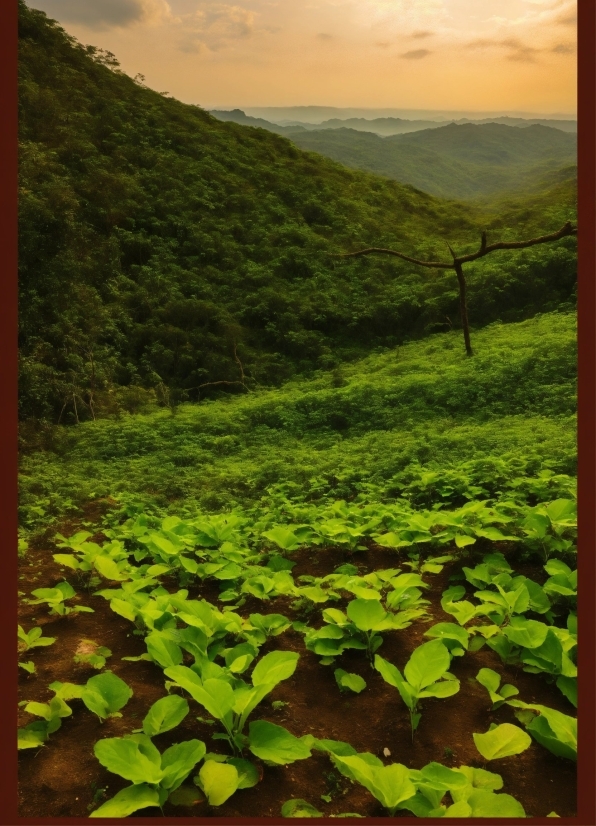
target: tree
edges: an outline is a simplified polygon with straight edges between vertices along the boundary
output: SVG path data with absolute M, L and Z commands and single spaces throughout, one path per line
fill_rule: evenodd
M 435 269 L 453 269 L 458 277 L 460 314 L 467 356 L 472 356 L 473 352 L 471 346 L 466 297 L 467 286 L 463 270 L 463 264 L 483 257 L 496 250 L 521 249 L 540 244 L 558 240 L 561 238 L 577 234 L 577 228 L 568 221 L 561 229 L 553 233 L 518 242 L 499 242 L 488 245 L 486 231 L 482 233 L 480 247 L 477 252 L 457 257 L 449 243 L 448 245 L 453 261 L 449 263 L 432 261 L 422 261 L 394 250 L 382 248 L 368 248 L 351 253 L 344 253 L 339 257 L 354 257 L 377 253 L 393 255 L 401 259 L 420 266 Z

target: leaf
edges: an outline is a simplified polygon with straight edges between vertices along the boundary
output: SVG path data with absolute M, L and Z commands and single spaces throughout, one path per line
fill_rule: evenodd
M 260 781 L 261 776 L 256 766 L 248 760 L 240 758 L 230 758 L 226 761 L 237 769 L 239 778 L 238 785 L 238 789 L 252 788 Z
M 519 754 L 527 749 L 531 744 L 531 737 L 518 727 L 511 724 L 505 723 L 483 734 L 474 733 L 473 738 L 477 749 L 486 760 L 500 759 L 509 756 Z
M 319 811 L 313 806 L 307 802 L 301 799 L 292 799 L 285 802 L 281 809 L 281 817 L 291 818 L 324 817 L 323 813 Z
M 371 631 L 385 619 L 389 616 L 381 604 L 376 599 L 363 599 L 361 598 L 350 601 L 347 607 L 347 615 L 360 631 Z
M 356 674 L 347 672 L 341 669 L 336 669 L 334 673 L 337 684 L 341 688 L 346 688 L 356 693 L 360 693 L 367 685 L 364 679 L 360 676 Z
M 285 651 L 274 651 L 269 653 L 260 659 L 252 674 L 252 681 L 254 686 L 265 684 L 270 685 L 272 688 L 280 682 L 292 676 L 296 668 L 299 657 L 297 653 Z
M 497 692 L 501 681 L 500 675 L 491 669 L 487 668 L 481 668 L 475 679 L 492 694 Z
M 133 695 L 133 691 L 125 682 L 110 671 L 106 671 L 89 679 L 82 691 L 81 698 L 88 709 L 102 718 L 117 714 Z
M 145 637 L 145 641 L 148 652 L 155 661 L 163 668 L 180 665 L 183 661 L 183 656 L 181 648 L 164 634 L 158 631 L 154 631 Z
M 475 544 L 476 540 L 475 538 L 464 534 L 457 534 L 455 537 L 455 543 L 458 548 L 462 548 L 472 544 Z
M 254 755 L 262 759 L 278 765 L 286 765 L 293 762 L 310 757 L 314 739 L 308 735 L 298 738 L 282 727 L 263 720 L 250 722 L 249 731 L 249 748 Z
M 156 701 L 151 707 L 143 721 L 143 732 L 150 737 L 170 730 L 176 727 L 187 715 L 189 711 L 188 702 L 182 697 L 175 695 L 169 695 Z
M 121 571 L 114 559 L 106 555 L 99 555 L 93 560 L 93 565 L 102 576 L 108 580 L 113 581 L 121 581 L 131 578 L 126 572 Z
M 213 806 L 218 806 L 222 804 L 237 790 L 239 782 L 239 777 L 238 772 L 235 766 L 210 760 L 207 760 L 202 767 L 198 776 L 199 785 L 207 797 L 209 804 Z
M 300 545 L 300 541 L 293 531 L 289 527 L 279 525 L 274 528 L 261 534 L 265 537 L 270 540 L 283 549 L 290 551 L 295 549 Z
M 467 649 L 468 647 L 469 632 L 460 626 L 453 623 L 444 622 L 434 625 L 425 632 L 424 636 L 437 639 L 457 641 L 462 648 Z
M 450 658 L 448 650 L 440 640 L 433 640 L 423 644 L 415 649 L 404 669 L 404 676 L 413 687 L 419 690 L 439 680 L 448 669 L 450 664 Z
M 131 786 L 124 789 L 117 793 L 112 799 L 107 801 L 98 809 L 90 813 L 89 817 L 116 818 L 122 818 L 127 817 L 137 810 L 159 805 L 159 795 L 157 790 L 152 788 L 145 784 Z
M 157 784 L 161 781 L 163 774 L 160 766 L 146 756 L 140 749 L 140 744 L 131 737 L 122 738 L 108 738 L 100 740 L 94 745 L 94 753 L 101 764 L 111 772 L 120 776 L 136 784 L 146 783 Z
M 205 756 L 206 750 L 205 744 L 199 740 L 194 739 L 170 746 L 161 756 L 161 768 L 164 774 L 161 785 L 164 789 L 175 790 L 188 776 L 197 763 Z
M 215 718 L 221 721 L 232 710 L 234 703 L 234 693 L 232 688 L 225 680 L 217 679 L 209 679 L 203 684 L 200 678 L 191 669 L 184 666 L 176 666 L 164 669 L 164 674 L 183 688 Z
M 503 632 L 509 641 L 524 648 L 532 649 L 537 648 L 543 644 L 546 638 L 548 631 L 548 626 L 544 623 L 519 617 L 513 617 L 509 625 L 503 628 Z
M 402 802 L 413 796 L 417 790 L 411 781 L 409 769 L 400 764 L 392 764 L 388 766 L 381 766 L 373 765 L 363 760 L 361 755 L 349 756 L 344 757 L 336 755 L 334 761 L 339 764 L 348 767 L 355 780 L 365 786 L 384 807 L 390 810 L 394 809 Z
M 420 772 L 425 783 L 431 785 L 433 789 L 444 791 L 458 790 L 468 785 L 469 781 L 464 775 L 454 770 L 435 762 L 432 762 L 426 766 Z
M 525 812 L 520 803 L 511 796 L 507 794 L 495 794 L 494 792 L 482 789 L 476 789 L 469 796 L 466 802 L 471 808 L 471 817 L 514 818 L 525 818 Z M 446 816 L 454 816 L 450 815 L 446 813 Z

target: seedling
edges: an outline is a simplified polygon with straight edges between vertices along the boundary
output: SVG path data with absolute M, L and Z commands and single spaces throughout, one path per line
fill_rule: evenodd
M 492 710 L 495 710 L 501 706 L 511 697 L 519 694 L 519 690 L 514 686 L 510 684 L 505 684 L 499 688 L 501 680 L 500 675 L 491 669 L 487 668 L 481 668 L 475 679 L 483 686 L 487 689 L 492 703 Z
M 106 659 L 112 655 L 111 650 L 103 646 L 99 646 L 95 641 L 85 639 L 80 641 L 74 657 L 74 662 L 78 664 L 85 664 L 90 666 L 100 671 L 106 664 Z
M 66 616 L 73 612 L 94 612 L 92 608 L 80 605 L 72 606 L 66 606 L 65 601 L 71 599 L 77 595 L 71 585 L 68 582 L 64 581 L 57 584 L 55 588 L 46 588 L 36 589 L 30 593 L 38 599 L 32 600 L 28 600 L 29 604 L 35 605 L 44 603 L 48 605 L 50 615 Z
M 410 713 L 412 739 L 421 717 L 419 700 L 429 697 L 445 698 L 452 696 L 459 691 L 460 683 L 448 670 L 451 661 L 449 652 L 441 640 L 432 640 L 416 648 L 405 667 L 403 677 L 396 667 L 378 655 L 375 656 L 374 666 L 381 674 L 385 681 L 397 688 Z

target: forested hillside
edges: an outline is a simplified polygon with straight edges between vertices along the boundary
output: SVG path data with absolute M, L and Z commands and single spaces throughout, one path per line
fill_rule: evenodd
M 21 193 L 20 197 L 21 417 L 68 423 L 135 406 L 149 398 L 172 402 L 243 390 L 240 384 L 212 384 L 244 380 L 247 386 L 276 384 L 314 369 L 333 368 L 345 360 L 458 324 L 457 290 L 452 273 L 421 272 L 406 263 L 381 258 L 343 261 L 332 255 L 368 245 L 392 246 L 412 254 L 445 256 L 447 240 L 460 252 L 477 248 L 480 230 L 487 228 L 491 241 L 556 230 L 575 213 L 574 193 L 565 185 L 494 212 L 438 199 L 409 186 L 348 169 L 318 155 L 302 152 L 281 136 L 216 120 L 203 110 L 157 94 L 122 73 L 111 55 L 77 43 L 43 14 L 20 4 Z M 473 326 L 518 319 L 570 304 L 575 284 L 575 240 L 513 253 L 501 253 L 470 267 L 470 321 Z

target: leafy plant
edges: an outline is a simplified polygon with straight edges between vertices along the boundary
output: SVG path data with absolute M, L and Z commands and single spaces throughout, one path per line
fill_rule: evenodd
M 106 663 L 106 659 L 112 655 L 111 650 L 105 646 L 101 646 L 91 640 L 84 639 L 80 641 L 75 653 L 74 660 L 75 663 L 89 665 L 98 670 L 102 669 Z
M 62 683 L 58 681 L 51 684 L 49 688 L 56 692 L 56 696 L 66 701 L 77 699 L 81 699 L 86 707 L 98 716 L 102 722 L 109 717 L 123 717 L 119 710 L 124 707 L 133 694 L 132 689 L 120 678 L 109 670 L 90 678 L 85 685 L 78 685 L 70 683 Z
M 18 629 L 18 649 L 19 653 L 23 653 L 35 647 L 45 647 L 51 645 L 55 642 L 56 638 L 42 636 L 42 628 L 35 626 L 29 632 L 25 632 L 23 628 L 19 624 Z
M 419 707 L 420 700 L 428 697 L 447 698 L 459 692 L 460 682 L 448 671 L 451 659 L 449 652 L 441 640 L 431 640 L 415 649 L 405 666 L 403 676 L 396 667 L 378 655 L 375 656 L 374 667 L 378 670 L 385 681 L 397 688 L 403 701 L 409 709 L 412 734 L 412 738 L 421 718 Z
M 106 738 L 95 743 L 94 752 L 101 765 L 132 783 L 90 814 L 90 817 L 126 817 L 140 809 L 153 806 L 162 806 L 171 794 L 183 783 L 195 766 L 204 756 L 206 752 L 205 744 L 197 739 L 175 744 L 167 749 L 161 754 L 146 734 L 131 734 L 118 738 Z
M 501 706 L 511 697 L 519 694 L 519 690 L 515 686 L 508 684 L 504 684 L 499 688 L 501 680 L 500 675 L 496 672 L 488 668 L 481 668 L 475 679 L 488 690 L 492 705 L 492 709 L 495 710 Z
M 335 678 L 340 690 L 348 690 L 358 694 L 359 693 L 366 688 L 366 682 L 362 677 L 356 674 L 347 672 L 342 669 L 335 669 L 334 674 Z
M 252 686 L 239 679 L 235 679 L 219 670 L 219 676 L 202 679 L 195 671 L 180 665 L 166 668 L 164 672 L 171 682 L 167 683 L 168 688 L 177 685 L 184 689 L 216 719 L 222 723 L 226 733 L 214 736 L 227 740 L 235 753 L 240 753 L 247 745 L 253 750 L 254 742 L 251 734 L 247 739 L 243 731 L 248 716 L 263 698 L 280 682 L 290 677 L 295 671 L 299 655 L 292 652 L 274 651 L 266 655 L 258 662 L 251 675 Z
M 77 605 L 73 606 L 66 606 L 65 601 L 71 599 L 77 595 L 71 585 L 67 581 L 59 582 L 54 588 L 43 588 L 37 589 L 31 592 L 33 596 L 38 597 L 34 600 L 28 600 L 29 604 L 34 605 L 47 603 L 50 615 L 66 616 L 73 612 L 93 612 L 93 609 L 86 606 Z

